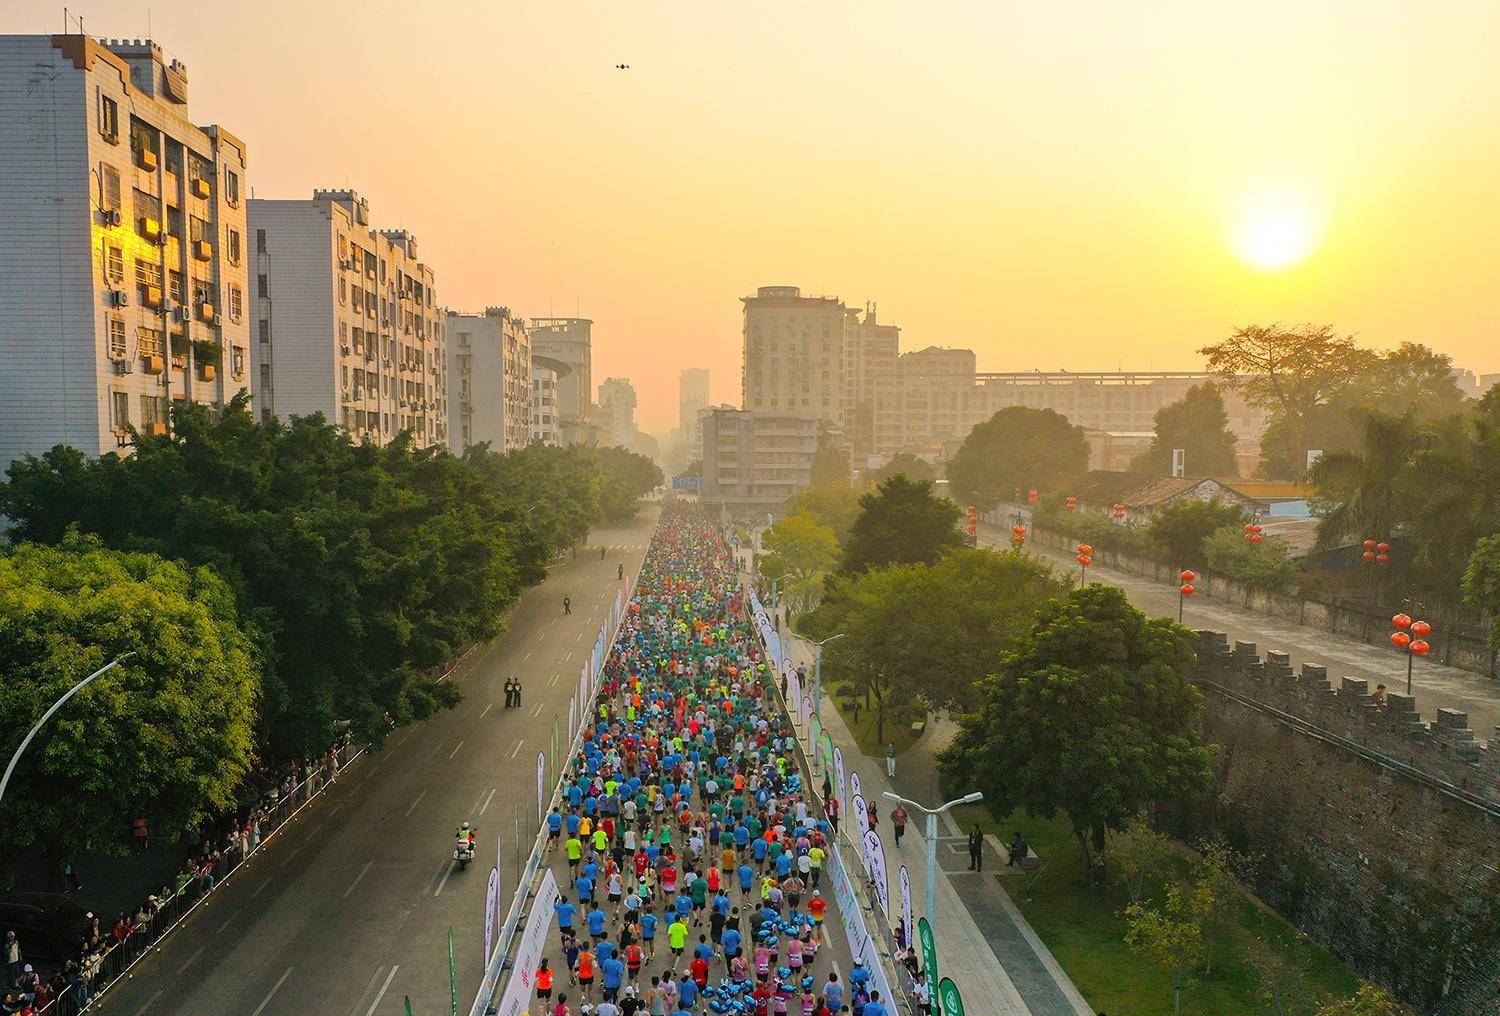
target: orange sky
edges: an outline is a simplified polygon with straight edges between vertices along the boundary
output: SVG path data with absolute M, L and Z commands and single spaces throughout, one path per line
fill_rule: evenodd
M 652 431 L 675 423 L 677 370 L 710 366 L 715 400 L 739 400 L 739 297 L 766 283 L 880 302 L 881 318 L 904 326 L 904 349 L 930 344 L 973 346 L 982 369 L 1197 368 L 1196 347 L 1248 321 L 1329 321 L 1379 347 L 1417 338 L 1479 371 L 1500 371 L 1500 314 L 1493 297 L 1500 252 L 1500 75 L 1493 64 L 1500 12 L 1496 3 L 1268 2 L 1250 8 L 1194 2 L 1051 4 L 824 2 L 738 4 L 641 0 L 470 3 L 113 0 L 81 10 L 93 35 L 146 35 L 148 5 L 155 38 L 189 66 L 194 119 L 221 123 L 247 141 L 258 196 L 307 196 L 313 187 L 351 185 L 369 197 L 376 223 L 413 229 L 437 272 L 440 298 L 457 309 L 501 302 L 526 315 L 582 313 L 595 319 L 595 377 L 630 376 L 640 393 L 639 421 Z M 1320 241 L 1308 260 L 1278 273 L 1255 271 L 1236 254 L 1227 233 L 1246 196 L 1272 186 L 1306 196 Z M 59 31 L 61 7 L 15 0 L 0 6 L 0 33 Z

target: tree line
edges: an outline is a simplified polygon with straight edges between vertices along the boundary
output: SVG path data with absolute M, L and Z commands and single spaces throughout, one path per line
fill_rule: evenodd
M 228 803 L 249 771 L 319 754 L 345 732 L 377 743 L 393 729 L 458 701 L 457 689 L 438 677 L 465 648 L 502 632 L 502 612 L 526 585 L 541 581 L 558 549 L 581 543 L 592 525 L 629 518 L 639 498 L 662 481 L 655 464 L 624 449 L 533 446 L 502 455 L 480 446 L 458 457 L 439 449 L 416 449 L 405 434 L 385 446 L 358 442 L 320 416 L 260 423 L 242 398 L 219 410 L 194 404 L 174 407 L 171 435 L 139 437 L 134 455 L 91 458 L 67 446 L 12 463 L 0 492 L 0 512 L 11 520 L 10 547 L 0 558 L 0 576 L 9 592 L 0 608 L 0 704 L 9 720 L 0 748 L 7 756 L 37 717 L 75 681 L 124 651 L 138 654 L 72 701 L 20 768 L 5 801 L 0 836 L 9 844 L 118 846 L 132 816 L 149 815 L 170 834 Z

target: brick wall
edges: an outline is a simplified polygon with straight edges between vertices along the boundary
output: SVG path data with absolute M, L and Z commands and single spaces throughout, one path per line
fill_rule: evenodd
M 1284 653 L 1258 654 L 1252 643 L 1227 644 L 1222 633 L 1203 633 L 1196 679 L 1206 698 L 1201 722 L 1205 740 L 1218 745 L 1216 792 L 1209 804 L 1178 820 L 1182 834 L 1217 832 L 1252 858 L 1256 892 L 1272 906 L 1366 977 L 1386 986 L 1425 1015 L 1450 1016 L 1500 1012 L 1500 746 L 1483 747 L 1475 738 L 1463 713 L 1444 710 L 1425 723 L 1408 696 L 1391 694 L 1385 709 L 1378 709 L 1364 682 L 1346 678 L 1333 689 L 1322 667 L 1307 665 L 1294 672 Z

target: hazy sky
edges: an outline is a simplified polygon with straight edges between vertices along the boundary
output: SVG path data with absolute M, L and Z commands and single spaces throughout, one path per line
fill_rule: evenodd
M 1500 72 L 1494 59 L 1500 4 L 1306 0 L 1240 5 L 1191 3 L 723 2 L 321 2 L 193 0 L 79 2 L 92 35 L 146 35 L 148 6 L 154 38 L 189 66 L 193 118 L 222 124 L 246 140 L 258 196 L 304 196 L 315 186 L 353 186 L 369 197 L 375 222 L 412 228 L 438 274 L 439 296 L 456 309 L 501 302 L 526 315 L 582 313 L 595 319 L 595 378 L 628 375 L 640 392 L 639 420 L 653 431 L 675 422 L 678 369 L 710 366 L 715 400 L 739 401 L 739 297 L 764 284 L 794 284 L 852 302 L 879 301 L 881 319 L 903 325 L 903 348 L 957 344 L 976 348 L 981 369 L 1196 369 L 1196 347 L 1250 321 L 1329 321 L 1377 346 L 1422 339 L 1478 371 L 1500 371 Z M 62 6 L 12 0 L 0 3 L 0 32 L 57 32 Z M 1294 260 L 1312 245 L 1306 259 L 1273 273 L 1252 266 Z

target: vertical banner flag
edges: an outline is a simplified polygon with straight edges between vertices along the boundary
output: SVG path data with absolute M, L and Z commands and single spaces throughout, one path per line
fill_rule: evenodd
M 862 795 L 862 788 L 861 781 L 857 771 L 851 771 L 849 775 L 849 787 L 851 795 Z M 868 822 L 862 822 L 860 828 L 862 832 Z
M 841 748 L 834 747 L 833 756 L 837 781 L 837 792 L 842 816 L 847 820 L 848 814 L 848 803 L 845 767 Z
M 804 695 L 802 699 L 802 706 L 803 722 L 808 725 L 810 739 L 809 744 L 812 744 L 811 724 L 816 718 L 813 712 L 812 705 L 812 700 L 810 696 Z
M 816 770 L 820 757 L 821 740 L 823 731 L 819 716 L 814 712 L 811 716 L 809 723 L 809 742 L 810 746 L 809 757 L 810 768 Z
M 458 1005 L 457 1000 L 456 973 L 456 966 L 454 944 L 454 932 L 450 925 L 448 936 L 448 953 L 450 976 L 450 988 L 452 1016 L 457 1016 Z
M 941 1011 L 949 1016 L 964 1016 L 964 1006 L 958 988 L 951 978 L 945 977 L 939 982 L 938 991 L 938 996 L 941 1006 Z
M 831 737 L 825 728 L 820 735 L 825 770 L 832 771 L 834 758 L 834 748 Z
M 546 762 L 546 754 L 539 751 L 537 756 L 536 777 L 537 801 L 537 822 L 541 822 L 544 812 L 544 786 Z
M 498 864 L 490 871 L 485 909 L 484 940 L 484 948 L 483 955 L 487 961 L 491 954 L 493 946 L 493 936 L 495 928 L 499 888 L 499 874 Z
M 881 838 L 876 830 L 868 830 L 865 835 L 865 852 L 871 878 L 875 885 L 876 893 L 884 916 L 888 922 L 890 913 L 889 900 L 889 886 L 885 855 Z
M 845 831 L 859 848 L 863 857 L 863 836 L 868 827 L 867 805 L 863 796 L 857 792 L 852 795 L 851 805 L 850 822 Z M 866 866 L 868 869 L 868 862 L 866 858 Z
M 577 733 L 577 696 L 575 695 L 570 701 L 569 709 L 568 740 L 569 745 L 572 744 Z
M 500 1016 L 518 1016 L 527 1011 L 533 1000 L 535 972 L 543 954 L 547 936 L 555 916 L 554 908 L 561 896 L 555 876 L 549 868 L 544 868 L 543 878 L 519 941 L 511 968 L 511 974 L 496 1012 Z
M 912 903 L 910 877 L 906 865 L 901 865 L 899 871 L 899 883 L 900 887 L 905 944 L 907 948 L 912 948 L 914 944 L 914 928 L 912 922 Z
M 937 1006 L 939 998 L 937 988 L 938 981 L 937 972 L 937 955 L 933 931 L 926 917 L 918 918 L 918 937 L 920 944 L 923 965 L 929 991 L 929 997 Z

